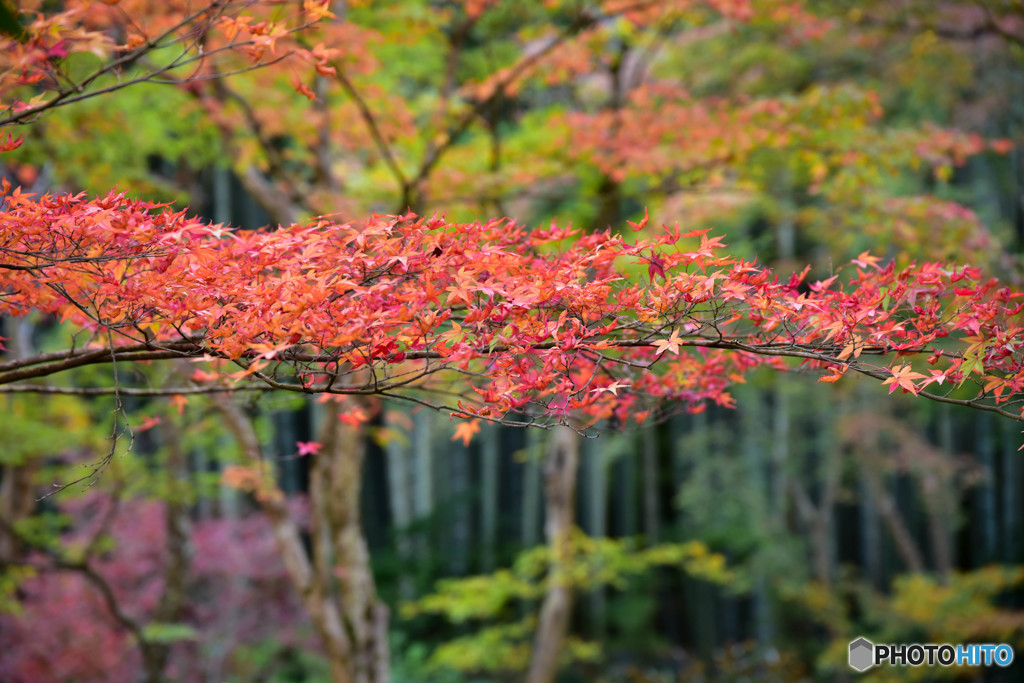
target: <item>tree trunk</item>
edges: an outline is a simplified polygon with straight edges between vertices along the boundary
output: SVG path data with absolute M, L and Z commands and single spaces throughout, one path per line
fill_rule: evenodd
M 579 436 L 568 427 L 560 427 L 554 432 L 544 465 L 546 514 L 545 533 L 552 553 L 548 589 L 541 607 L 527 679 L 528 683 L 549 683 L 554 680 L 562 647 L 567 634 L 572 605 L 572 589 L 567 575 L 572 559 L 571 536 L 574 520 L 576 474 L 579 460 Z
M 971 539 L 977 539 L 977 544 L 972 554 L 980 559 L 981 564 L 987 564 L 999 561 L 996 555 L 997 537 L 996 484 L 995 425 L 992 416 L 986 412 L 976 418 L 976 430 L 975 447 L 979 462 L 983 469 L 983 482 L 974 492 L 979 512 L 977 525 L 971 534 Z
M 764 410 L 763 392 L 749 386 L 741 386 L 737 388 L 738 402 L 741 407 L 738 415 L 741 435 L 740 450 L 748 480 L 748 485 L 756 499 L 762 501 L 761 509 L 767 509 L 764 504 L 770 500 L 770 488 L 766 463 L 769 458 L 765 448 L 763 435 L 771 433 L 771 426 Z M 772 645 L 776 637 L 776 612 L 769 585 L 764 573 L 758 572 L 754 583 L 753 608 L 756 639 L 763 645 Z M 706 412 L 695 416 L 695 433 L 702 433 L 707 437 Z M 706 445 L 696 453 L 709 454 L 709 449 Z M 758 524 L 763 525 L 765 520 L 759 520 Z
M 35 476 L 40 464 L 37 459 L 30 459 L 24 463 L 0 468 L 0 519 L 12 527 L 19 521 L 31 515 L 35 508 Z M 19 538 L 0 527 L 0 564 L 21 562 L 22 545 Z
M 310 486 L 314 519 L 314 550 L 317 566 L 324 581 L 329 582 L 332 573 L 337 581 L 344 624 L 353 648 L 350 669 L 354 683 L 384 683 L 389 680 L 389 655 L 387 637 L 389 610 L 378 599 L 368 548 L 361 525 L 360 496 L 365 448 L 365 439 L 361 430 L 348 425 L 329 414 L 320 432 L 321 451 L 316 455 L 310 475 Z
M 904 521 L 895 502 L 886 489 L 882 476 L 868 463 L 861 468 L 864 479 L 870 488 L 873 500 L 875 504 L 875 510 L 889 530 L 897 550 L 907 569 L 912 572 L 920 573 L 926 571 L 924 559 Z
M 1019 454 L 1016 447 L 1019 437 L 1016 424 L 1003 420 L 1001 437 L 1002 445 L 1002 461 L 1003 467 L 1001 479 L 1001 514 L 1003 526 L 1003 534 L 1001 540 L 1002 552 L 998 560 L 1005 563 L 1017 563 L 1024 559 L 1021 552 L 1022 546 L 1020 528 L 1021 523 L 1020 504 L 1018 481 L 1020 477 Z
M 12 528 L 19 521 L 31 515 L 36 505 L 35 478 L 40 466 L 40 458 L 28 458 L 24 463 L 10 465 L 0 468 L 0 519 Z M 11 330 L 7 343 L 10 359 L 26 358 L 32 351 L 32 324 L 27 318 L 11 318 L 6 321 Z M 15 563 L 21 560 L 22 545 L 20 539 L 0 525 L 0 568 L 6 563 Z M 13 396 L 3 397 L 4 410 L 10 411 Z
M 432 446 L 432 423 L 434 414 L 428 411 L 422 410 L 413 415 L 414 427 L 413 441 L 414 479 L 415 486 L 414 497 L 414 514 L 416 519 L 422 521 L 435 512 L 434 502 L 438 497 L 435 492 L 435 474 L 434 460 L 435 450 Z M 430 551 L 430 533 L 421 531 L 414 546 L 416 554 L 424 555 Z
M 158 623 L 176 623 L 182 616 L 182 612 L 188 601 L 188 583 L 191 560 L 190 523 L 188 515 L 187 492 L 190 487 L 188 463 L 181 439 L 182 425 L 171 423 L 161 434 L 168 451 L 165 475 L 170 478 L 165 510 L 166 550 L 163 570 L 164 586 L 152 620 Z M 168 643 L 147 641 L 140 643 L 145 679 L 148 683 L 160 683 L 171 650 Z
M 348 683 L 355 679 L 350 670 L 352 659 L 352 641 L 343 624 L 342 614 L 337 603 L 328 592 L 329 578 L 320 571 L 316 571 L 304 547 L 299 528 L 288 512 L 283 495 L 278 489 L 267 494 L 257 496 L 257 501 L 272 527 L 286 570 L 323 644 L 330 668 L 332 679 L 336 683 Z M 262 452 L 253 426 L 241 409 L 227 398 L 221 397 L 215 404 L 225 418 L 226 425 L 235 436 L 246 458 L 255 462 L 262 461 Z

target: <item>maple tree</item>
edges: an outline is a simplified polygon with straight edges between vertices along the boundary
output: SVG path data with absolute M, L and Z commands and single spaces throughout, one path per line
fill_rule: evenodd
M 237 371 L 195 370 L 190 387 L 28 388 L 33 391 L 178 395 L 260 386 L 309 393 L 399 396 L 451 410 L 456 417 L 548 425 L 565 421 L 570 413 L 639 420 L 665 399 L 685 401 L 695 408 L 705 399 L 731 405 L 727 386 L 758 365 L 789 356 L 832 371 L 823 379 L 835 382 L 848 368 L 917 394 L 995 411 L 1018 418 L 1022 358 L 1016 340 L 1020 296 L 966 268 L 880 266 L 873 257 L 862 255 L 847 286 L 815 281 L 801 293 L 799 275 L 782 284 L 763 268 L 720 254 L 721 245 L 704 235 L 691 247 L 679 246 L 685 235 L 668 229 L 660 238 L 629 240 L 606 233 L 583 236 L 564 250 L 546 251 L 572 235 L 566 230 L 520 231 L 504 223 L 453 225 L 417 218 L 383 218 L 358 228 L 321 223 L 225 237 L 221 227 L 190 221 L 180 213 L 149 214 L 145 205 L 133 202 L 123 214 L 100 200 L 85 212 L 64 198 L 55 207 L 75 217 L 64 234 L 60 218 L 42 220 L 35 236 L 18 220 L 18 242 L 8 239 L 7 312 L 38 310 L 59 314 L 104 334 L 108 342 L 1 364 L 3 382 L 43 377 L 76 366 L 180 358 L 235 364 Z M 448 374 L 466 379 L 478 396 L 447 405 L 430 397 L 451 388 Z M 933 390 L 945 383 L 979 385 L 980 393 L 962 398 Z M 928 356 L 930 375 L 909 370 L 906 356 Z M 32 241 L 36 236 L 72 247 L 58 254 Z M 19 216 L 19 195 L 13 194 L 9 216 Z M 641 267 L 640 284 L 627 266 Z M 111 237 L 95 243 L 109 225 Z
M 5 314 L 41 311 L 66 317 L 105 341 L 1 364 L 0 382 L 14 390 L 92 393 L 182 395 L 259 386 L 307 393 L 399 396 L 451 410 L 456 417 L 549 425 L 565 421 L 570 413 L 639 420 L 668 398 L 697 407 L 704 399 L 731 405 L 727 387 L 753 368 L 788 356 L 832 371 L 823 378 L 832 382 L 851 369 L 922 396 L 979 407 L 1020 419 L 1021 356 L 1015 323 L 1020 295 L 971 269 L 926 264 L 898 269 L 864 253 L 850 267 L 854 277 L 804 284 L 798 275 L 783 283 L 757 265 L 721 254 L 721 239 L 667 229 L 655 238 L 613 236 L 607 232 L 578 237 L 562 250 L 557 245 L 575 236 L 566 228 L 527 231 L 502 221 L 468 225 L 411 217 L 380 217 L 358 227 L 319 222 L 265 232 L 231 233 L 168 210 L 115 196 L 94 200 L 47 197 L 36 200 L 13 191 L 5 219 Z M 188 357 L 210 365 L 193 373 L 191 386 L 88 388 L 16 384 L 88 364 L 113 363 L 116 369 L 134 362 Z M 473 387 L 475 395 L 450 405 L 430 398 L 453 387 L 450 375 Z M 934 391 L 945 383 L 979 386 L 969 397 Z M 926 357 L 930 375 L 908 369 L 906 357 Z
M 51 679 L 99 680 L 138 678 L 140 673 L 150 681 L 211 675 L 197 666 L 196 648 L 203 647 L 224 648 L 220 666 L 238 676 L 246 673 L 245 651 L 276 635 L 282 651 L 312 638 L 302 627 L 302 608 L 289 589 L 289 582 L 266 519 L 256 514 L 237 519 L 205 519 L 187 529 L 187 550 L 196 557 L 186 576 L 167 571 L 166 557 L 175 555 L 173 531 L 167 527 L 167 501 L 141 500 L 122 491 L 89 493 L 86 497 L 69 501 L 62 507 L 65 520 L 74 518 L 57 543 L 42 539 L 43 533 L 21 529 L 23 536 L 32 540 L 30 551 L 18 567 L 26 576 L 18 583 L 19 602 L 31 607 L 22 614 L 0 614 L 7 646 L 0 658 L 0 667 L 9 681 Z M 207 605 L 192 601 L 178 606 L 178 613 L 167 612 L 168 597 L 181 587 L 174 584 L 182 581 L 189 591 L 216 595 L 216 601 Z M 239 605 L 254 602 L 261 607 L 238 619 Z M 57 529 L 63 521 L 55 516 L 45 521 Z M 218 657 L 210 657 L 215 668 Z
M 723 236 L 643 219 L 620 233 L 558 227 L 530 230 L 508 219 L 461 221 L 412 214 L 488 185 L 498 208 L 520 184 L 558 178 L 565 170 L 547 162 L 554 147 L 569 141 L 565 165 L 596 168 L 607 188 L 635 181 L 643 197 L 680 184 L 722 182 L 722 172 L 764 155 L 802 153 L 799 169 L 838 211 L 861 197 L 872 167 L 901 166 L 920 158 L 941 168 L 997 144 L 933 128 L 892 136 L 863 128 L 878 117 L 872 94 L 843 88 L 813 90 L 797 102 L 780 99 L 705 101 L 670 86 L 615 86 L 612 99 L 591 111 L 543 112 L 541 124 L 564 133 L 562 141 L 514 150 L 518 172 L 507 175 L 497 154 L 482 183 L 474 167 L 500 136 L 466 136 L 476 124 L 494 133 L 502 122 L 492 109 L 536 83 L 564 84 L 601 66 L 622 75 L 600 46 L 640 29 L 656 33 L 679 12 L 713 12 L 735 22 L 776 20 L 807 40 L 825 28 L 796 3 L 772 3 L 759 15 L 744 3 L 606 3 L 599 13 L 542 14 L 523 31 L 545 28 L 547 43 L 480 78 L 447 78 L 429 124 L 398 93 L 366 85 L 379 75 L 377 60 L 363 47 L 374 38 L 364 25 L 330 19 L 325 4 L 307 2 L 292 23 L 273 24 L 224 13 L 200 16 L 229 46 L 248 48 L 238 67 L 210 60 L 178 80 L 221 130 L 243 177 L 280 228 L 241 232 L 114 191 L 102 197 L 30 194 L 7 188 L 0 223 L 0 313 L 15 316 L 41 311 L 69 322 L 80 331 L 65 350 L 0 362 L 0 391 L 128 396 L 170 395 L 181 409 L 188 395 L 274 389 L 333 397 L 392 396 L 447 411 L 462 420 L 455 437 L 469 441 L 482 421 L 585 429 L 607 419 L 641 422 L 674 406 L 733 405 L 728 388 L 758 366 L 785 369 L 787 357 L 835 382 L 850 370 L 902 391 L 1022 419 L 1021 294 L 985 275 L 982 268 L 931 260 L 888 262 L 866 252 L 827 277 L 778 275 L 755 261 L 726 253 Z M 341 186 L 322 140 L 360 153 L 367 178 L 391 177 L 391 188 L 371 198 L 398 215 L 368 215 L 375 202 L 348 202 L 342 217 L 332 215 Z M 187 381 L 148 387 L 130 379 L 133 364 L 178 359 L 195 361 Z M 116 386 L 67 386 L 39 383 L 76 367 L 111 365 Z M 454 55 L 490 6 L 467 2 L 448 41 Z M 302 57 L 248 73 L 249 81 L 226 78 L 284 45 Z M 975 236 L 978 223 L 949 205 L 931 204 L 924 217 L 948 220 Z M 870 205 L 871 211 L 918 221 L 922 204 L 903 199 Z M 22 119 L 76 98 L 58 95 L 9 105 Z M 273 501 L 276 489 L 251 468 L 235 470 L 239 483 Z M 32 75 L 17 77 L 22 88 L 59 76 L 37 50 Z M 331 89 L 348 97 L 333 126 L 324 107 Z M 357 426 L 369 416 L 365 403 L 344 404 L 346 423 Z M 618 209 L 594 217 L 597 228 L 624 222 Z M 370 133 L 354 143 L 345 132 L 358 124 Z M 80 51 L 96 49 L 97 41 L 67 38 Z M 144 10 L 176 27 L 180 15 Z M 293 103 L 311 97 L 314 117 Z M 277 138 L 285 132 L 295 143 L 283 150 Z M 62 14 L 61 30 L 81 31 Z M 279 106 L 253 107 L 256 96 Z M 313 67 L 297 77 L 295 62 Z
M 264 3 L 254 11 L 255 4 L 238 0 L 219 0 L 193 8 L 164 3 L 95 3 L 87 0 L 62 3 L 59 11 L 47 10 L 38 2 L 21 3 L 16 17 L 6 5 L 3 13 L 11 20 L 4 31 L 4 57 L 0 69 L 0 104 L 4 113 L 0 125 L 22 124 L 48 111 L 145 82 L 181 84 L 192 80 L 222 53 L 243 53 L 249 64 L 241 69 L 258 68 L 283 57 L 275 53 L 276 41 L 313 25 L 326 14 L 325 4 L 310 0 L 294 15 L 272 19 L 258 16 L 270 8 L 289 4 L 277 2 Z M 308 51 L 300 55 L 320 65 L 320 60 Z M 113 74 L 118 78 L 112 84 L 104 79 Z
M 555 424 L 571 413 L 643 421 L 652 401 L 681 400 L 693 407 L 708 399 L 729 405 L 727 387 L 754 366 L 788 357 L 827 372 L 822 381 L 836 381 L 849 369 L 924 397 L 986 409 L 1019 420 L 1024 373 L 1017 321 L 1022 295 L 971 267 L 928 263 L 898 268 L 866 253 L 825 281 L 805 282 L 807 271 L 780 281 L 768 268 L 724 254 L 721 238 L 664 227 L 655 237 L 584 234 L 565 228 L 527 230 L 505 220 L 463 225 L 412 216 L 380 216 L 356 226 L 321 219 L 265 232 L 234 232 L 116 193 L 103 198 L 28 196 L 10 191 L 2 221 L 3 314 L 52 313 L 92 332 L 95 337 L 65 351 L 0 363 L 0 383 L 12 390 L 48 391 L 44 386 L 12 384 L 84 365 L 184 358 L 209 362 L 208 369 L 196 369 L 191 387 L 80 389 L 62 391 L 183 394 L 258 386 L 316 394 L 394 395 L 429 403 L 420 393 L 445 389 L 459 375 L 474 391 L 454 403 L 433 403 L 462 417 Z M 927 375 L 910 368 L 913 355 L 929 366 Z M 968 396 L 943 387 L 976 386 Z

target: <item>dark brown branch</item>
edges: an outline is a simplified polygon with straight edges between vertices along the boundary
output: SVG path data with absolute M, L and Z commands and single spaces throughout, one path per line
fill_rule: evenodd
M 139 343 L 116 347 L 113 354 L 109 348 L 72 350 L 0 364 L 0 393 L 75 393 L 100 395 L 114 391 L 102 388 L 64 389 L 59 387 L 40 388 L 33 385 L 19 385 L 9 389 L 2 386 L 23 380 L 48 376 L 73 368 L 112 362 L 130 362 L 208 356 L 217 357 L 217 353 L 204 347 L 199 337 L 191 339 L 160 343 Z M 842 366 L 877 380 L 890 379 L 891 373 L 886 369 L 861 365 L 855 360 L 837 358 L 838 347 L 831 344 L 819 346 L 781 342 L 753 344 L 720 337 L 706 338 L 680 339 L 678 346 L 744 352 L 752 355 L 801 359 Z M 380 381 L 376 378 L 366 384 L 335 386 L 337 375 L 322 384 L 306 384 L 282 381 L 261 372 L 254 372 L 253 377 L 268 388 L 310 394 L 326 393 L 344 395 L 381 395 L 412 387 L 413 382 L 439 371 L 457 371 L 451 367 L 441 364 L 434 368 L 419 371 L 410 379 Z M 921 390 L 917 395 L 934 401 L 992 412 L 1017 421 L 1024 421 L 1024 416 L 991 403 L 983 403 L 984 394 L 968 400 Z M 231 388 L 218 385 L 214 387 L 177 388 L 165 390 L 139 388 L 124 391 L 126 395 L 152 396 L 180 394 L 225 393 L 238 390 L 257 390 L 253 387 Z M 327 353 L 313 353 L 286 349 L 276 356 L 281 363 L 335 363 L 350 349 Z M 655 346 L 652 333 L 642 339 L 608 340 L 608 349 L 651 348 Z M 440 360 L 444 357 L 437 351 L 420 350 L 405 353 L 406 360 Z M 480 356 L 493 356 L 508 352 L 512 349 L 504 344 L 476 349 Z M 865 347 L 860 355 L 885 355 L 892 350 L 880 347 Z M 540 351 L 558 347 L 558 342 L 550 341 L 533 344 L 529 350 Z M 637 367 L 636 362 L 624 361 L 600 354 L 607 362 Z M 255 357 L 255 353 L 233 360 L 246 370 L 249 366 L 246 359 Z M 650 368 L 661 359 L 657 358 L 644 367 Z M 579 352 L 590 352 L 584 345 Z
M 222 393 L 251 392 L 264 392 L 272 390 L 271 387 L 259 385 L 233 386 L 202 386 L 151 388 L 111 387 L 67 387 L 47 385 L 0 385 L 0 394 L 9 393 L 51 394 L 64 395 L 91 396 L 106 396 L 118 394 L 126 396 L 147 397 L 162 397 L 178 395 L 204 395 Z
M 597 23 L 595 18 L 582 13 L 579 17 L 552 39 L 541 49 L 516 63 L 504 78 L 497 82 L 493 93 L 477 102 L 450 128 L 441 142 L 426 156 L 416 174 L 404 187 L 413 188 L 427 178 L 441 158 L 469 128 L 475 120 L 483 115 L 493 104 L 497 98 L 505 96 L 507 89 L 521 76 L 568 39 Z
M 355 104 L 377 148 L 389 169 L 403 191 L 411 185 L 401 168 L 390 146 L 384 137 L 377 123 L 374 115 L 365 101 L 345 74 L 339 61 L 331 64 L 335 71 L 335 78 L 345 92 Z
M 135 361 L 161 360 L 175 358 L 195 356 L 185 351 L 169 350 L 157 350 L 134 353 L 124 353 L 118 350 L 111 352 L 108 348 L 99 352 L 70 358 L 65 361 L 25 368 L 18 370 L 0 374 L 0 385 L 7 384 L 23 380 L 48 376 L 73 368 L 112 362 L 116 360 L 128 362 Z
M 107 609 L 118 624 L 128 631 L 142 644 L 148 643 L 141 625 L 123 611 L 109 583 L 89 564 L 88 560 L 75 562 L 70 561 L 60 556 L 58 552 L 48 546 L 40 544 L 18 532 L 16 528 L 0 517 L 0 526 L 7 534 L 20 539 L 23 543 L 41 551 L 51 558 L 55 566 L 59 569 L 80 573 L 99 593 Z
M 136 61 L 142 56 L 163 47 L 162 43 L 181 29 L 191 24 L 204 15 L 210 15 L 206 21 L 209 26 L 222 13 L 227 4 L 222 0 L 213 0 L 209 5 L 191 14 L 156 37 L 125 53 L 104 65 L 72 86 L 59 92 L 54 98 L 37 106 L 12 112 L 0 120 L 0 127 L 24 122 L 47 110 L 118 90 L 157 76 L 181 65 L 179 61 L 181 57 L 174 60 L 168 65 L 148 74 L 103 88 L 87 92 L 82 92 L 98 79 Z M 239 43 L 229 47 L 234 48 L 245 44 Z M 205 59 L 210 55 L 200 57 Z

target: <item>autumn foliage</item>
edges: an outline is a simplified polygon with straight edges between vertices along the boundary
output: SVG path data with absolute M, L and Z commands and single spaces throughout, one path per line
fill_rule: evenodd
M 993 409 L 1020 419 L 1018 395 L 1024 387 L 1019 320 L 1023 296 L 972 267 L 927 263 L 900 268 L 865 253 L 830 278 L 808 281 L 808 270 L 783 280 L 761 265 L 727 255 L 721 237 L 639 222 L 628 232 L 583 234 L 566 226 L 529 230 L 508 220 L 461 224 L 413 216 L 377 216 L 359 225 L 334 223 L 327 218 L 265 231 L 233 231 L 189 218 L 185 213 L 113 194 L 100 198 L 47 196 L 36 198 L 12 191 L 0 227 L 4 315 L 50 312 L 92 331 L 66 352 L 0 364 L 1 383 L 46 376 L 77 365 L 181 357 L 204 361 L 192 377 L 199 387 L 220 380 L 238 388 L 253 383 L 307 393 L 393 395 L 445 406 L 459 416 L 557 422 L 576 411 L 595 419 L 641 420 L 667 399 L 697 407 L 707 399 L 729 406 L 728 386 L 758 365 L 794 358 L 832 382 L 851 369 L 911 393 Z M 471 386 L 454 405 L 423 394 Z M 976 387 L 974 394 L 956 391 L 965 384 Z
M 836 273 L 783 275 L 726 253 L 721 235 L 641 222 L 620 234 L 558 227 L 532 230 L 506 219 L 461 224 L 407 214 L 340 223 L 330 215 L 262 231 L 236 231 L 116 193 L 90 200 L 82 196 L 33 196 L 8 188 L 0 226 L 2 314 L 54 313 L 90 330 L 65 352 L 0 364 L 0 383 L 9 384 L 86 364 L 182 357 L 198 361 L 192 387 L 169 388 L 167 394 L 193 393 L 223 382 L 235 388 L 254 384 L 309 393 L 393 395 L 446 408 L 460 417 L 547 423 L 568 421 L 570 413 L 638 421 L 673 401 L 698 409 L 706 399 L 730 406 L 729 386 L 757 366 L 793 357 L 833 382 L 850 368 L 915 394 L 992 409 L 1020 419 L 1019 394 L 1024 384 L 1018 325 L 1020 295 L 964 264 L 925 262 L 898 268 L 866 253 Z M 227 101 L 202 85 L 225 69 L 273 65 L 268 75 L 288 70 L 301 93 L 314 96 L 303 75 L 309 71 L 352 87 L 345 74 L 374 68 L 360 47 L 373 35 L 352 34 L 346 51 L 305 42 L 302 31 L 315 26 L 326 34 L 357 30 L 343 22 L 316 25 L 333 17 L 326 4 L 311 1 L 275 14 L 240 2 L 216 3 L 193 13 L 116 3 L 97 7 L 69 3 L 63 12 L 40 16 L 24 36 L 11 36 L 4 95 L 11 123 L 64 103 L 93 82 L 91 75 L 65 94 L 57 60 L 73 52 L 94 54 L 103 73 L 119 71 L 170 46 L 178 51 L 172 68 L 195 65 L 182 81 L 218 119 Z M 569 114 L 565 122 L 578 163 L 595 163 L 611 179 L 658 178 L 742 159 L 761 149 L 812 148 L 812 191 L 842 192 L 820 185 L 842 165 L 859 165 L 857 139 L 830 129 L 831 119 L 878 115 L 872 94 L 813 91 L 803 101 L 699 102 L 682 89 L 659 85 L 634 89 L 615 109 Z M 587 45 L 599 29 L 598 15 L 583 15 L 546 45 L 543 76 L 532 54 L 461 95 L 484 100 L 539 78 L 569 79 L 594 67 Z M 803 41 L 829 28 L 794 3 L 778 2 L 756 14 L 748 3 L 717 2 L 709 8 L 734 22 L 775 22 Z M 931 129 L 886 143 L 938 166 L 957 162 L 989 144 L 979 138 Z M 601 12 L 644 26 L 693 9 L 689 3 L 608 3 Z M 384 137 L 390 134 L 355 99 L 408 196 L 459 132 L 458 125 L 424 161 L 417 178 L 404 176 Z M 478 20 L 488 3 L 466 6 L 468 27 Z M 32 99 L 19 99 L 25 86 L 43 87 Z M 147 29 L 124 19 L 146 12 Z M 122 45 L 111 38 L 120 25 L 128 27 Z M 153 80 L 166 70 L 150 68 L 138 77 Z
M 483 619 L 514 600 L 544 600 L 536 619 L 478 634 L 489 657 L 493 632 L 517 648 L 501 669 L 531 671 L 529 681 L 554 681 L 571 626 L 573 593 L 605 585 L 576 570 L 598 554 L 627 574 L 686 564 L 686 556 L 586 539 L 575 526 L 579 432 L 615 429 L 735 404 L 732 392 L 760 369 L 811 374 L 827 385 L 862 374 L 889 390 L 1024 420 L 1023 294 L 998 234 L 944 186 L 972 156 L 1008 154 L 1012 142 L 918 120 L 906 128 L 886 110 L 877 24 L 889 13 L 790 0 L 674 0 L 394 2 L 73 0 L 61 3 L 24 2 L 10 26 L 0 8 L 0 128 L 0 150 L 13 160 L 0 194 L 0 319 L 31 318 L 57 330 L 43 352 L 5 329 L 0 392 L 102 397 L 106 441 L 80 481 L 95 486 L 135 441 L 172 452 L 149 484 L 160 505 L 117 491 L 131 511 L 76 551 L 102 508 L 65 506 L 79 521 L 47 547 L 15 524 L 35 518 L 39 455 L 4 460 L 1 481 L 24 494 L 0 514 L 0 562 L 25 571 L 10 581 L 38 611 L 12 631 L 23 656 L 0 655 L 0 668 L 40 676 L 81 675 L 69 658 L 100 650 L 96 676 L 142 666 L 151 680 L 188 673 L 170 661 L 218 618 L 211 610 L 186 610 L 185 577 L 235 599 L 232 571 L 218 551 L 242 537 L 254 585 L 266 581 L 273 618 L 290 624 L 300 603 L 336 680 L 389 681 L 389 609 L 379 597 L 360 520 L 360 489 L 372 437 L 395 458 L 394 480 L 423 476 L 413 513 L 426 516 L 434 503 L 428 431 L 407 418 L 417 470 L 399 458 L 401 438 L 378 396 L 450 415 L 459 456 L 482 451 L 498 482 L 499 445 L 485 422 L 553 428 L 543 465 L 545 549 Z M 831 414 L 812 415 L 823 466 L 787 454 L 790 416 L 781 382 L 770 400 L 778 446 L 764 464 L 754 439 L 742 446 L 756 491 L 770 491 L 763 520 L 742 519 L 742 536 L 764 521 L 779 537 L 795 518 L 814 536 L 816 582 L 804 597 L 822 624 L 843 612 L 839 552 L 830 543 L 847 460 L 879 502 L 890 499 L 852 436 L 828 445 Z M 92 153 L 137 124 L 156 140 L 134 162 L 189 178 L 213 220 L 155 193 L 92 177 Z M 271 391 L 313 395 L 331 410 L 270 448 L 245 397 Z M 176 98 L 155 116 L 147 99 L 108 119 L 101 109 L 47 128 L 50 111 L 145 82 Z M 63 600 L 80 605 L 79 621 L 106 619 L 63 657 L 49 661 L 31 633 L 59 620 Z M 225 504 L 195 528 L 196 562 L 184 557 L 194 475 L 212 475 Z M 658 434 L 644 442 L 645 532 L 657 537 L 661 495 Z M 279 470 L 284 462 L 302 464 L 310 504 L 308 529 Z M 228 216 L 235 185 L 263 211 L 256 230 Z M 790 80 L 776 87 L 772 58 L 806 49 Z M 87 171 L 62 170 L 59 157 L 95 128 L 101 131 L 75 162 Z M 747 66 L 716 86 L 715 49 Z M 99 547 L 107 533 L 138 542 L 140 556 Z M 981 29 L 1014 41 L 1016 23 L 991 15 Z M 241 640 L 264 638 L 264 623 L 224 625 Z M 699 76 L 688 75 L 689 46 L 707 44 Z M 589 514 L 605 534 L 604 480 Z M 197 445 L 173 442 L 189 429 L 220 433 Z M 487 528 L 493 550 L 499 529 L 495 488 Z M 923 572 L 926 565 L 907 542 L 908 571 Z M 239 500 L 262 511 L 259 519 L 235 517 Z M 407 564 L 426 547 L 406 543 L 397 554 Z M 827 635 L 838 643 L 851 624 L 832 621 Z M 493 577 L 466 583 L 495 598 Z M 673 453 L 673 487 L 690 466 Z M 49 189 L 103 184 L 99 195 Z M 908 2 L 908 29 L 918 30 L 917 2 Z M 908 430 L 893 437 L 922 457 Z M 455 647 L 462 667 L 487 668 Z M 612 455 L 586 465 L 603 477 Z M 694 457 L 715 453 L 705 433 Z M 196 419 L 195 395 L 213 417 Z M 938 590 L 907 583 L 906 596 Z M 540 530 L 537 508 L 521 527 Z M 173 130 L 151 120 L 180 115 Z M 623 478 L 624 500 L 639 487 Z
M 0 656 L 0 669 L 10 681 L 67 680 L 95 681 L 138 678 L 141 666 L 136 635 L 173 644 L 175 655 L 167 673 L 182 680 L 203 675 L 193 667 L 199 647 L 223 648 L 222 666 L 235 668 L 238 675 L 244 674 L 246 650 L 273 636 L 284 646 L 306 646 L 300 609 L 290 590 L 268 524 L 261 518 L 203 520 L 192 529 L 190 539 L 194 556 L 190 590 L 217 598 L 216 603 L 196 604 L 187 614 L 191 625 L 157 622 L 159 600 L 167 585 L 162 570 L 170 542 L 165 527 L 165 503 L 138 499 L 125 500 L 94 492 L 85 498 L 68 502 L 63 511 L 74 523 L 60 539 L 66 546 L 93 549 L 116 538 L 118 542 L 93 558 L 87 551 L 80 560 L 33 550 L 26 564 L 31 573 L 19 586 L 21 602 L 29 607 L 24 613 L 0 614 L 5 646 Z

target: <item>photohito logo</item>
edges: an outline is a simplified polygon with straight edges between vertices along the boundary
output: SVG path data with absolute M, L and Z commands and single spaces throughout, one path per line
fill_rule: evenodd
M 850 643 L 849 648 L 849 665 L 857 671 L 862 672 L 869 668 L 873 665 L 873 644 L 865 638 L 860 637 Z
M 954 665 L 963 666 L 1008 666 L 1013 662 L 1014 654 L 1013 648 L 1006 644 L 889 644 L 875 644 L 860 636 L 849 644 L 849 666 L 860 673 L 874 666 L 885 664 L 896 666 L 940 665 L 946 667 Z

